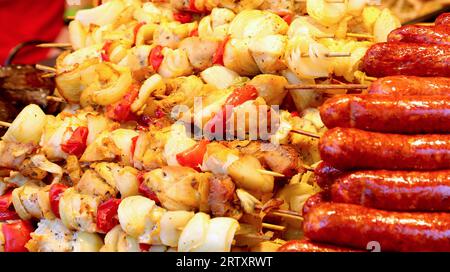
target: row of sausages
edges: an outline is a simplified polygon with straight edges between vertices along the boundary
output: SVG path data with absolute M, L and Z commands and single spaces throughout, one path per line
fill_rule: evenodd
M 301 241 L 292 241 L 282 246 L 278 251 L 309 252 L 322 252 L 374 250 L 389 251 L 450 251 L 450 77 L 450 14 L 444 14 L 438 18 L 434 27 L 406 26 L 392 32 L 388 43 L 374 45 L 366 56 L 364 65 L 368 65 L 367 60 L 373 61 L 365 70 L 371 76 L 389 76 L 375 81 L 365 95 L 346 95 L 329 99 L 321 108 L 321 116 L 324 123 L 329 129 L 320 140 L 320 151 L 323 162 L 315 170 L 316 181 L 324 190 L 308 199 L 303 208 L 304 217 L 303 230 L 308 239 Z
M 383 77 L 393 75 L 401 75 L 422 76 L 426 77 L 435 76 L 450 77 L 450 26 L 449 13 L 443 13 L 436 21 L 434 26 L 424 26 L 410 25 L 404 26 L 390 33 L 388 37 L 388 42 L 375 44 L 369 49 L 365 56 L 361 67 L 364 72 L 370 76 L 377 77 Z

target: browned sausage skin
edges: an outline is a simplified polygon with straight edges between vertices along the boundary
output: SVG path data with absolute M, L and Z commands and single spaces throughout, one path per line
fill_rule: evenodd
M 319 243 L 316 243 L 306 239 L 304 240 L 296 240 L 290 241 L 281 246 L 277 251 L 280 252 L 363 252 L 361 251 L 349 248 L 341 247 Z
M 321 158 L 336 168 L 344 170 L 359 169 L 411 170 L 433 170 L 448 169 L 450 162 L 450 135 L 437 135 L 433 134 L 425 135 L 410 135 L 388 134 L 369 132 L 351 128 L 334 128 L 326 132 L 321 138 L 319 146 Z
M 342 95 L 327 100 L 320 109 L 320 114 L 323 122 L 329 128 L 340 127 L 355 128 L 372 131 L 391 133 L 411 134 L 428 133 L 450 133 L 450 96 L 413 96 L 395 97 L 384 95 Z
M 329 164 L 323 161 L 314 169 L 314 176 L 315 174 L 314 180 L 317 184 L 318 186 L 324 190 L 326 190 L 330 189 L 335 179 L 344 174 L 344 172 L 340 170 L 335 168 Z
M 398 42 L 430 44 L 445 45 L 450 45 L 450 25 L 425 26 L 413 25 L 406 25 L 392 31 L 388 36 L 388 42 Z
M 420 172 L 398 171 L 374 170 L 376 171 L 358 171 L 345 174 L 335 180 L 331 190 L 331 201 L 335 202 L 355 204 L 384 210 L 407 211 L 450 211 L 450 170 L 427 172 Z
M 435 25 L 450 25 L 450 13 L 444 13 L 440 15 L 436 18 Z
M 391 212 L 378 210 L 350 204 L 334 203 L 323 203 L 316 206 L 307 214 L 303 225 L 305 235 L 313 241 L 357 248 L 361 249 L 365 249 L 370 242 L 379 243 L 381 251 L 401 251 L 405 252 L 426 251 L 433 251 L 450 252 L 450 213 L 419 213 Z
M 305 202 L 302 209 L 302 213 L 303 215 L 307 214 L 310 210 L 310 209 L 319 204 L 324 202 L 328 202 L 330 199 L 330 193 L 328 189 L 327 191 L 323 191 L 315 194 L 309 197 Z
M 368 75 L 374 77 L 381 77 L 397 75 L 422 76 L 427 77 L 450 77 L 450 46 L 442 45 L 433 45 L 410 43 L 395 42 L 391 43 L 378 43 L 371 46 L 364 56 L 361 69 Z
M 450 78 L 442 77 L 427 77 L 405 76 L 392 76 L 381 78 L 375 81 L 369 86 L 368 90 L 368 94 L 396 95 L 395 96 L 424 95 L 426 96 L 435 95 L 446 95 L 450 96 Z

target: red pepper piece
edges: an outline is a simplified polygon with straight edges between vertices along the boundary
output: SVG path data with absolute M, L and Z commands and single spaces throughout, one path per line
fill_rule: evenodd
M 87 143 L 86 145 L 88 134 L 89 132 L 87 127 L 78 127 L 73 133 L 70 138 L 66 143 L 62 144 L 61 143 L 61 148 L 65 153 L 79 157 L 83 154 L 87 146 Z

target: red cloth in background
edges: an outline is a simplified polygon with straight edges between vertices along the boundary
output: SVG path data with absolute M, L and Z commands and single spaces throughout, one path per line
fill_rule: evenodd
M 64 26 L 64 22 L 63 18 L 65 5 L 65 0 L 0 0 L 0 65 L 3 65 L 11 49 L 20 43 L 31 40 L 35 40 L 54 41 Z M 45 59 L 48 53 L 48 49 L 40 49 L 36 50 L 32 47 L 19 52 L 13 63 L 22 64 L 32 64 Z

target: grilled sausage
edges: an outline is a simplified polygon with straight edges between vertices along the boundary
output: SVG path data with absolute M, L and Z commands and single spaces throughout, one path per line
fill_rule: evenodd
M 293 240 L 286 243 L 276 250 L 279 252 L 361 252 L 358 250 L 348 248 L 340 247 L 332 245 L 317 243 L 304 239 L 306 240 Z
M 322 137 L 319 144 L 321 158 L 336 168 L 345 170 L 354 169 L 374 169 L 397 170 L 432 170 L 447 169 L 450 164 L 450 135 L 410 135 L 386 134 L 363 131 L 358 129 L 346 128 L 334 128 L 326 132 Z
M 335 202 L 355 204 L 385 210 L 408 211 L 450 211 L 450 170 L 426 172 L 390 171 L 382 170 L 374 171 L 359 171 L 345 174 L 335 180 L 331 190 L 331 201 Z
M 427 77 L 405 76 L 391 76 L 387 77 L 381 78 L 372 83 L 368 89 L 368 94 L 378 94 L 402 96 L 417 95 L 423 95 L 427 96 L 434 95 L 450 95 L 450 78 L 442 77 Z
M 345 173 L 344 172 L 340 170 L 335 168 L 329 164 L 325 162 L 322 162 L 315 168 L 314 173 L 315 177 L 315 181 L 323 190 L 327 190 L 331 188 L 331 185 L 335 182 L 333 181 L 340 176 Z
M 429 44 L 446 45 L 450 45 L 450 25 L 440 25 L 432 27 L 428 26 L 410 25 L 406 25 L 392 31 L 388 36 L 388 42 L 395 42 L 418 43 Z
M 450 13 L 444 13 L 440 15 L 436 18 L 435 25 L 450 25 Z
M 379 243 L 382 251 L 400 251 L 404 252 L 419 251 L 450 251 L 450 213 L 412 213 L 383 211 L 350 204 L 332 203 L 323 203 L 316 206 L 307 214 L 303 225 L 305 236 L 314 241 L 319 242 L 364 249 L 372 242 Z
M 433 76 L 450 77 L 450 46 L 442 45 L 434 45 L 394 42 L 396 43 L 378 43 L 371 46 L 363 58 L 362 69 L 367 75 L 375 77 L 380 77 L 396 75 L 401 75 L 422 76 L 429 77 Z
M 330 200 L 330 196 L 329 191 L 323 191 L 318 193 L 317 193 L 309 197 L 305 202 L 302 209 L 302 214 L 304 215 L 308 213 L 312 207 L 313 207 L 321 203 L 326 202 Z
M 450 96 L 405 96 L 401 98 L 383 95 L 342 95 L 327 100 L 320 109 L 321 118 L 324 124 L 329 128 L 340 127 L 355 128 L 372 131 L 391 133 L 413 134 L 424 133 L 450 133 Z

